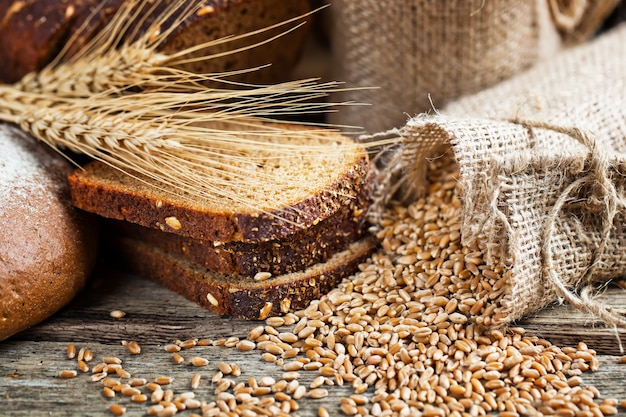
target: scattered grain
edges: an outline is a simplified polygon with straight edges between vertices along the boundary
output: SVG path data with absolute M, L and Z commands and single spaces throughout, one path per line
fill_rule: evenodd
M 154 379 L 154 381 L 155 383 L 161 385 L 167 385 L 172 383 L 173 379 L 173 378 L 166 376 L 159 376 Z
M 96 373 L 91 375 L 90 380 L 91 382 L 95 382 L 99 381 L 103 379 L 107 376 L 107 373 L 105 372 L 99 372 L 101 373 Z
M 114 403 L 109 406 L 109 410 L 113 415 L 117 416 L 121 416 L 125 414 L 126 412 L 126 408 L 120 404 Z
M 115 391 L 109 387 L 105 387 L 107 386 L 103 387 L 103 395 L 108 398 L 114 398 L 116 395 Z
M 181 349 L 181 347 L 176 344 L 169 344 L 164 347 L 164 348 L 166 352 L 171 353 L 175 353 L 180 351 Z
M 147 384 L 147 380 L 144 378 L 133 378 L 127 383 L 132 387 L 134 387 L 143 386 Z
M 93 359 L 93 351 L 92 353 L 91 349 L 85 349 L 83 352 L 83 354 L 79 356 L 78 360 L 83 360 L 86 362 L 91 362 Z
M 77 376 L 77 371 L 73 370 L 61 370 L 59 373 L 59 377 L 60 377 L 64 379 L 68 379 L 73 378 Z
M 75 345 L 71 343 L 69 343 L 66 350 L 67 352 L 67 358 L 69 359 L 73 359 L 75 358 L 77 353 Z
M 122 378 L 126 379 L 131 378 L 132 375 L 127 371 L 120 367 L 116 368 L 115 369 L 115 373 L 121 378 Z
M 85 373 L 89 372 L 89 367 L 85 361 L 81 360 L 76 362 L 79 369 L 80 370 Z
M 326 389 L 320 388 L 316 388 L 309 391 L 308 394 L 309 397 L 315 399 L 319 399 L 324 398 L 328 396 L 328 392 Z
M 136 342 L 134 341 L 132 341 L 128 343 L 127 347 L 130 353 L 134 355 L 140 354 L 141 353 L 141 349 L 140 345 Z
M 250 351 L 255 349 L 256 348 L 256 344 L 252 341 L 248 340 L 242 340 L 237 343 L 235 347 L 239 350 L 242 351 Z
M 209 362 L 206 358 L 198 357 L 193 357 L 190 361 L 191 364 L 196 367 L 201 367 L 206 366 L 210 363 Z
M 119 319 L 123 318 L 127 315 L 126 314 L 124 311 L 120 310 L 113 310 L 109 313 L 112 318 Z
M 232 366 L 229 364 L 225 362 L 219 362 L 218 367 L 218 368 L 222 374 L 227 375 L 232 373 Z
M 183 364 L 185 360 L 183 356 L 176 352 L 172 353 L 172 359 L 175 364 Z

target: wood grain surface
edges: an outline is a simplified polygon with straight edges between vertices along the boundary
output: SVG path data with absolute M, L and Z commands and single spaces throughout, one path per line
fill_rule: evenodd
M 238 380 L 271 376 L 280 379 L 282 369 L 261 359 L 261 351 L 243 352 L 233 348 L 211 346 L 195 348 L 181 352 L 186 362 L 177 366 L 163 347 L 177 339 L 204 338 L 213 340 L 235 336 L 243 339 L 259 323 L 215 315 L 150 281 L 114 268 L 100 266 L 85 290 L 73 303 L 43 323 L 0 343 L 0 416 L 72 416 L 76 415 L 111 416 L 108 406 L 114 401 L 125 404 L 129 416 L 146 415 L 149 404 L 132 403 L 128 398 L 106 399 L 102 393 L 102 384 L 88 381 L 91 373 L 80 373 L 74 379 L 63 379 L 57 376 L 61 369 L 76 369 L 76 361 L 67 359 L 66 350 L 68 343 L 93 350 L 96 362 L 105 356 L 119 356 L 125 368 L 135 377 L 151 380 L 160 375 L 173 376 L 171 387 L 175 392 L 189 391 L 192 374 L 202 374 L 200 386 L 195 391 L 197 399 L 209 401 L 214 398 L 214 385 L 210 381 L 220 361 L 238 364 L 243 371 Z M 531 334 L 539 335 L 559 346 L 571 346 L 583 341 L 598 352 L 601 363 L 599 371 L 582 374 L 584 383 L 596 386 L 604 397 L 626 398 L 626 364 L 618 364 L 617 358 L 622 355 L 616 332 L 590 320 L 583 314 L 565 306 L 554 306 L 546 309 L 519 323 Z M 354 393 L 348 384 L 328 387 L 329 397 L 320 400 L 304 399 L 299 401 L 300 408 L 295 414 L 302 416 L 316 416 L 319 405 L 327 408 L 331 415 L 340 415 L 339 399 Z M 619 306 L 626 306 L 624 290 L 616 287 L 608 290 L 604 297 Z M 138 342 L 142 348 L 141 354 L 133 355 L 120 343 L 124 340 Z M 195 367 L 187 363 L 192 356 L 200 356 L 209 359 L 207 367 Z M 303 371 L 299 382 L 307 385 L 319 374 Z M 126 316 L 118 319 L 111 317 L 110 312 L 116 309 L 126 312 Z M 621 340 L 626 343 L 626 332 L 620 331 Z M 189 410 L 178 415 L 190 415 Z M 621 408 L 620 415 L 626 415 Z

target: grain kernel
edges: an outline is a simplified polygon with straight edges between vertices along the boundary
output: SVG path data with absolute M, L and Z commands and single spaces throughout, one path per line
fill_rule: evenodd
M 249 340 L 241 340 L 236 344 L 236 348 L 241 351 L 250 351 L 255 349 L 257 345 L 253 342 Z
M 142 378 L 136 378 L 132 379 L 128 382 L 131 387 L 135 387 L 142 386 L 146 385 L 147 381 L 146 379 Z
M 265 302 L 264 306 L 260 309 L 259 314 L 259 320 L 265 320 L 270 314 L 273 306 L 273 302 Z
M 320 417 L 330 417 L 330 415 L 326 408 L 322 407 L 319 407 L 318 409 L 317 416 Z
M 85 362 L 89 362 L 93 360 L 93 352 L 90 350 L 92 349 L 85 349 L 82 354 L 81 356 L 80 354 L 78 360 L 84 360 Z
M 114 403 L 109 406 L 109 411 L 116 416 L 120 416 L 125 414 L 126 412 L 126 408 L 120 404 Z
M 67 346 L 67 358 L 69 359 L 73 359 L 75 358 L 77 353 L 75 345 L 71 343 L 70 342 Z
M 64 379 L 68 379 L 73 378 L 77 376 L 77 371 L 73 370 L 61 370 L 59 373 L 59 377 L 60 377 Z
M 175 353 L 172 353 L 172 359 L 175 364 L 180 364 L 184 363 L 184 357 L 178 353 L 177 352 L 173 352 Z
M 206 358 L 198 357 L 193 357 L 190 362 L 191 362 L 192 365 L 196 367 L 200 367 L 207 366 L 209 362 Z
M 94 374 L 90 377 L 90 379 L 91 382 L 95 382 L 99 381 L 103 379 L 107 376 L 107 374 L 106 372 L 103 372 Z
M 123 388 L 121 391 L 122 394 L 129 397 L 134 395 L 141 394 L 140 390 L 139 390 L 136 388 L 128 386 L 128 387 Z
M 232 373 L 232 366 L 225 362 L 221 362 L 218 364 L 218 368 L 224 375 L 228 375 Z
M 166 352 L 171 353 L 179 352 L 181 350 L 180 346 L 179 346 L 175 344 L 169 344 L 164 347 L 164 348 Z
M 144 394 L 135 394 L 131 396 L 131 401 L 138 403 L 143 403 L 147 401 L 147 396 Z
M 179 345 L 181 349 L 190 349 L 198 344 L 198 341 L 195 339 L 188 339 L 179 343 Z
M 328 392 L 326 389 L 320 388 L 316 388 L 309 391 L 308 395 L 310 398 L 319 399 L 324 398 L 328 396 Z
M 110 388 L 105 386 L 104 388 L 103 386 L 103 395 L 108 398 L 114 398 L 115 396 L 116 395 L 114 390 Z
M 157 384 L 162 385 L 166 385 L 171 384 L 171 383 L 173 380 L 173 378 L 166 376 L 159 376 L 155 378 L 154 382 Z
M 82 361 L 77 361 L 77 365 L 80 370 L 85 373 L 88 372 L 89 372 L 89 367 L 86 362 Z
M 210 293 L 209 294 L 208 292 L 206 297 L 210 304 L 214 306 L 218 306 L 219 305 L 219 301 Z
M 177 230 L 181 229 L 182 225 L 180 221 L 174 216 L 170 216 L 165 218 L 165 223 L 170 227 L 175 230 Z
M 126 316 L 126 314 L 124 311 L 120 310 L 112 310 L 110 313 L 110 317 L 117 319 L 120 319 Z
M 131 354 L 136 355 L 141 353 L 141 349 L 140 345 L 136 342 L 135 341 L 131 341 L 127 346 L 128 349 Z
M 258 272 L 253 277 L 255 281 L 264 281 L 272 277 L 272 274 L 269 272 Z
M 116 367 L 115 372 L 120 378 L 124 378 L 126 379 L 131 378 L 131 374 L 127 371 L 122 368 L 117 368 Z

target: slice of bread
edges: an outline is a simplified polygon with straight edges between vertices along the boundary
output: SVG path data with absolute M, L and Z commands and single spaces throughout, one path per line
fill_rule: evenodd
M 300 230 L 287 238 L 255 243 L 237 242 L 220 243 L 190 238 L 122 221 L 110 220 L 108 230 L 113 230 L 117 233 L 153 245 L 166 252 L 186 259 L 215 272 L 251 277 L 260 272 L 267 272 L 276 275 L 300 271 L 319 262 L 324 262 L 334 254 L 345 249 L 348 245 L 360 239 L 364 234 L 368 226 L 366 212 L 370 204 L 371 183 L 362 188 L 357 196 L 330 217 L 306 229 Z
M 219 274 L 175 255 L 167 253 L 156 247 L 130 238 L 120 237 L 114 242 L 115 248 L 132 271 L 140 275 L 155 281 L 212 312 L 219 314 L 231 315 L 250 320 L 262 320 L 271 315 L 279 315 L 307 307 L 310 301 L 319 297 L 334 288 L 341 279 L 357 271 L 359 264 L 365 261 L 375 248 L 376 242 L 374 238 L 368 237 L 352 244 L 345 250 L 334 255 L 328 261 L 311 266 L 303 271 L 272 277 L 264 281 L 256 281 L 250 278 L 244 279 L 238 276 Z
M 223 164 L 231 166 L 221 174 L 219 191 L 223 195 L 213 198 L 201 199 L 172 186 L 159 188 L 149 185 L 150 179 L 134 178 L 100 162 L 92 162 L 70 174 L 69 179 L 73 203 L 78 208 L 109 218 L 126 221 L 192 238 L 222 243 L 235 241 L 254 243 L 286 238 L 299 230 L 306 229 L 334 215 L 337 211 L 351 203 L 371 181 L 371 165 L 365 150 L 358 144 L 345 145 L 349 140 L 338 133 L 290 124 L 257 124 L 247 127 L 253 130 L 258 126 L 264 133 L 248 139 L 265 141 L 261 151 L 258 145 L 247 156 L 228 159 L 224 157 Z M 227 176 L 231 169 L 250 176 L 243 180 L 230 182 Z M 306 147 L 317 140 L 328 147 L 328 151 Z M 290 151 L 279 153 L 276 149 L 281 145 L 291 146 Z M 344 145 L 333 146 L 333 140 Z M 245 132 L 241 132 L 241 137 L 247 139 Z

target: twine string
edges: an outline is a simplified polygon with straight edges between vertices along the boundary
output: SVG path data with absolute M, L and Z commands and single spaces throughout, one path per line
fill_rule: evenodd
M 574 127 L 564 127 L 545 122 L 518 119 L 510 120 L 527 128 L 539 128 L 565 134 L 576 140 L 588 149 L 585 164 L 588 168 L 587 175 L 579 178 L 566 187 L 554 204 L 547 216 L 541 239 L 542 261 L 542 273 L 558 296 L 576 308 L 585 312 L 611 326 L 626 327 L 626 318 L 608 306 L 593 299 L 593 275 L 600 262 L 600 256 L 605 250 L 612 230 L 615 217 L 621 211 L 626 210 L 626 200 L 618 191 L 610 176 L 610 172 L 613 165 L 608 157 L 598 146 L 593 133 Z M 591 190 L 587 203 L 589 208 L 598 207 L 602 209 L 602 228 L 600 242 L 593 252 L 590 264 L 580 280 L 583 284 L 579 295 L 569 288 L 559 276 L 554 265 L 553 254 L 553 246 L 550 241 L 557 231 L 557 222 L 560 213 L 575 193 L 581 190 L 584 186 L 589 186 Z

